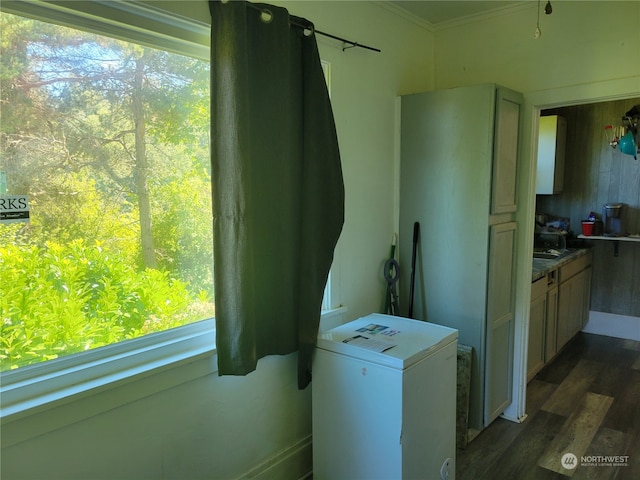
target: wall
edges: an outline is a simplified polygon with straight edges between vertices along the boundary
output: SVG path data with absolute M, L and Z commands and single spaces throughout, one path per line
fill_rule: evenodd
M 640 3 L 624 1 L 593 2 L 589 1 L 555 1 L 552 15 L 540 14 L 540 26 L 543 35 L 538 39 L 533 38 L 536 21 L 537 2 L 526 2 L 521 6 L 506 11 L 501 15 L 481 21 L 446 28 L 436 33 L 436 89 L 488 82 L 496 82 L 524 93 L 536 92 L 592 84 L 591 93 L 600 82 L 640 75 L 640 65 L 637 61 L 637 50 L 640 43 Z
M 310 470 L 311 390 L 297 391 L 296 355 L 261 359 L 257 371 L 243 378 L 217 377 L 214 358 L 203 359 L 102 391 L 3 425 L 2 479 L 61 479 L 230 479 L 248 475 L 264 478 L 298 478 Z M 343 52 L 341 43 L 319 37 L 321 57 L 331 63 L 333 104 L 343 162 L 346 191 L 346 222 L 336 255 L 336 281 L 339 286 L 340 303 L 347 307 L 344 321 L 381 309 L 384 289 L 382 270 L 397 220 L 397 183 L 395 162 L 396 94 L 432 88 L 433 71 L 431 63 L 432 34 L 370 2 L 283 2 L 292 14 L 309 18 L 317 29 L 382 49 L 382 54 L 354 48 Z M 206 1 L 189 2 L 155 2 L 158 6 L 206 20 L 208 12 Z
M 579 234 L 581 230 L 581 220 L 586 219 L 591 210 L 601 215 L 603 204 L 610 202 L 622 202 L 628 205 L 625 219 L 628 233 L 640 234 L 640 162 L 610 147 L 604 133 L 604 125 L 619 124 L 622 115 L 640 102 L 639 98 L 567 107 L 548 110 L 544 113 L 561 115 L 567 119 L 567 147 L 564 188 L 562 194 L 537 196 L 538 211 L 570 218 L 573 231 Z M 590 246 L 594 247 L 594 258 L 591 289 L 591 310 L 608 313 L 640 317 L 640 243 L 620 242 L 619 255 L 615 258 L 612 241 L 591 241 Z

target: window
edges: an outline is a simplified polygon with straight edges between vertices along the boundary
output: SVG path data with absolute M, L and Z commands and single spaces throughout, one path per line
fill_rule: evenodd
M 0 169 L 3 173 L 3 194 L 29 195 L 30 222 L 0 224 L 0 280 L 3 292 L 0 302 L 0 370 L 6 371 L 178 327 L 214 317 L 211 194 L 209 151 L 209 61 L 174 52 L 187 49 L 181 43 L 145 40 L 147 44 L 166 43 L 171 52 L 121 39 L 124 26 L 113 27 L 120 39 L 42 21 L 2 11 L 0 15 L 2 55 L 0 149 Z M 69 13 L 54 10 L 51 15 L 69 20 Z M 147 22 L 159 13 L 148 9 L 143 16 Z M 112 8 L 126 8 L 114 2 Z M 132 38 L 141 35 L 132 30 Z
M 52 329 L 57 334 L 85 329 L 79 337 L 70 333 L 49 350 L 45 342 L 54 343 L 46 328 L 29 337 L 20 333 L 33 349 L 19 357 L 5 352 L 13 346 L 1 344 L 0 418 L 24 416 L 78 395 L 215 353 L 213 287 L 211 282 L 212 254 L 208 139 L 209 97 L 208 87 L 209 25 L 134 2 L 52 2 L 3 0 L 0 6 L 1 101 L 0 152 L 0 193 L 31 194 L 30 224 L 0 224 L 0 339 L 19 337 L 21 309 L 30 309 L 36 323 L 57 320 L 51 311 L 71 311 L 66 324 Z M 150 259 L 143 254 L 141 211 L 137 188 L 134 107 L 135 72 L 138 67 L 143 74 L 144 147 L 148 159 L 146 175 L 154 257 Z M 323 317 L 337 318 L 345 309 L 331 309 L 339 304 L 337 275 L 327 286 Z M 83 322 L 89 314 L 115 322 L 115 329 Z M 215 368 L 215 362 L 206 362 L 192 374 L 203 375 Z M 119 318 L 137 318 L 137 326 L 129 330 Z M 21 297 L 18 303 L 4 292 L 10 288 Z M 24 274 L 15 276 L 17 284 L 8 281 L 18 268 L 17 261 Z M 151 62 L 145 70 L 137 59 Z M 148 260 L 157 262 L 153 268 L 144 267 Z M 87 334 L 102 329 L 103 337 Z M 86 296 L 99 303 L 82 303 Z

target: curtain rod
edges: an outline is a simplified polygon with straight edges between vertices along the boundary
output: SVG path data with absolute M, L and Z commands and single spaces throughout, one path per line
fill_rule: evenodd
M 354 48 L 354 47 L 366 49 L 371 50 L 377 52 L 381 52 L 381 50 L 376 48 L 361 44 L 357 42 L 349 40 L 320 31 L 314 29 L 315 33 L 334 39 L 350 44 L 352 46 L 347 46 L 343 47 L 343 51 L 349 48 Z
M 376 48 L 361 44 L 357 42 L 353 41 L 317 30 L 312 22 L 304 18 L 291 15 L 289 15 L 290 24 L 295 26 L 304 30 L 310 30 L 310 34 L 314 33 L 334 39 L 350 45 L 351 46 L 344 46 L 342 50 L 344 51 L 350 48 L 362 48 L 377 52 L 381 52 L 381 50 Z M 265 23 L 269 23 L 273 14 L 269 9 L 260 7 L 249 2 L 245 2 L 248 6 L 260 12 Z

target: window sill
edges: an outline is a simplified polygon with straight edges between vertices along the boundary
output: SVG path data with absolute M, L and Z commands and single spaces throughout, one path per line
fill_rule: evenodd
M 169 388 L 201 376 L 217 372 L 215 362 L 210 360 L 215 356 L 215 323 L 213 319 L 203 321 L 93 350 L 2 373 L 0 389 L 0 419 L 3 425 L 63 405 L 72 401 L 104 391 L 203 359 L 210 359 L 186 376 L 181 372 L 162 382 L 148 382 L 152 384 L 142 396 L 163 388 Z M 341 323 L 343 314 L 348 310 L 344 307 L 322 311 L 321 325 L 323 330 Z
M 2 373 L 0 418 L 3 424 L 65 403 L 82 395 L 87 395 L 149 375 L 215 354 L 215 320 L 206 320 L 185 326 L 58 359 Z

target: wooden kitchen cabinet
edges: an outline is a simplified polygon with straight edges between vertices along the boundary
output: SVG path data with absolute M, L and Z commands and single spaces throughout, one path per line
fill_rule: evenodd
M 527 381 L 531 380 L 535 374 L 545 365 L 546 353 L 545 349 L 546 343 L 547 296 L 547 281 L 546 277 L 542 277 L 532 284 L 531 304 L 530 308 L 529 329 L 528 345 L 527 366 Z
M 556 335 L 557 329 L 558 300 L 559 290 L 556 282 L 554 282 L 548 289 L 546 297 L 546 313 L 545 324 L 546 328 L 545 335 L 545 363 L 549 362 L 558 352 Z
M 489 84 L 405 95 L 401 99 L 401 142 L 399 235 L 401 299 L 400 305 L 409 305 L 413 228 L 415 221 L 421 224 L 416 258 L 413 317 L 459 330 L 458 343 L 473 347 L 469 417 L 469 429 L 479 431 L 493 421 L 512 402 L 516 271 L 515 252 L 517 201 L 517 162 L 523 98 L 520 93 L 496 85 Z
M 589 306 L 592 255 L 590 253 L 560 268 L 560 280 L 558 296 L 557 325 L 557 332 L 556 336 L 557 350 L 561 349 L 572 337 L 582 329 L 588 317 Z
M 543 277 L 532 283 L 529 330 L 527 369 L 527 381 L 531 380 L 542 367 L 554 357 L 557 351 L 556 344 L 558 291 L 557 280 L 557 270 L 552 270 Z
M 564 181 L 564 172 L 566 141 L 566 132 L 567 128 L 566 119 L 561 116 L 553 115 L 549 116 L 540 117 L 539 126 L 538 151 L 536 186 L 536 194 L 557 194 L 562 192 Z
M 568 341 L 582 329 L 587 320 L 590 306 L 590 292 L 592 253 L 590 252 L 563 265 L 558 269 L 547 272 L 545 276 L 532 283 L 528 340 L 527 371 L 527 381 L 531 380 L 557 353 Z

